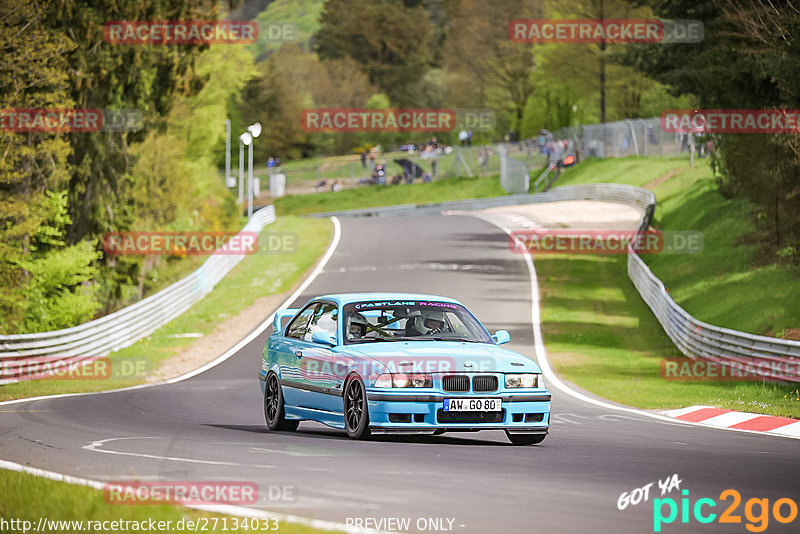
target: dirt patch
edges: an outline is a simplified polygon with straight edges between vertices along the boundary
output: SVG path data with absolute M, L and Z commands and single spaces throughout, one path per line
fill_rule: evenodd
M 655 188 L 661 185 L 670 179 L 679 174 L 689 169 L 685 167 L 671 170 L 665 174 L 643 185 L 644 188 L 652 191 Z
M 158 368 L 147 377 L 146 383 L 157 382 L 177 377 L 192 371 L 212 361 L 225 352 L 245 337 L 283 303 L 310 274 L 316 266 L 315 262 L 295 283 L 288 291 L 278 294 L 267 295 L 258 299 L 249 307 L 241 311 L 238 315 L 230 317 L 221 322 L 213 331 L 199 338 L 179 353 L 161 362 Z
M 783 340 L 784 339 L 798 341 L 800 341 L 800 328 L 787 328 L 784 332 Z

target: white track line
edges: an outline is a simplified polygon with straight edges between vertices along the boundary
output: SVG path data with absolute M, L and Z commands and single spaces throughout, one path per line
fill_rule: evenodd
M 542 371 L 549 383 L 565 393 L 583 402 L 607 409 L 635 414 L 670 423 L 710 428 L 707 425 L 684 421 L 638 409 L 614 405 L 588 396 L 571 388 L 558 377 L 552 368 L 547 357 L 540 325 L 540 314 L 538 281 L 531 254 L 522 244 L 518 243 L 521 253 L 528 268 L 531 286 L 531 313 L 535 352 Z M 468 212 L 461 212 L 457 215 L 467 215 L 483 220 L 497 227 L 508 235 L 512 237 L 512 230 L 500 222 L 480 213 Z M 726 428 L 718 428 L 722 430 L 749 433 L 753 434 L 793 438 L 800 440 L 800 436 L 775 434 L 749 430 Z

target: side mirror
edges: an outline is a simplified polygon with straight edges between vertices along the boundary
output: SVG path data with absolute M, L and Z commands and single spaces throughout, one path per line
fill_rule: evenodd
M 313 332 L 311 340 L 315 343 L 322 344 L 329 346 L 333 346 L 337 345 L 335 337 L 328 332 L 324 330 L 318 330 Z
M 282 331 L 284 324 L 284 320 L 292 318 L 301 309 L 281 309 L 283 310 L 278 310 L 275 314 L 273 322 L 273 328 L 274 332 Z
M 492 338 L 498 346 L 509 342 L 511 338 L 510 337 L 510 333 L 506 330 L 497 330 L 492 336 Z

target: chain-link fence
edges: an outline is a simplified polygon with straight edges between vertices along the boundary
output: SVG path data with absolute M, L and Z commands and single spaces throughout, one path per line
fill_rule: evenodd
M 562 128 L 552 134 L 557 139 L 567 139 L 575 142 L 579 160 L 589 157 L 622 157 L 634 155 L 649 156 L 679 155 L 681 149 L 686 150 L 686 141 L 682 134 L 662 132 L 658 117 L 646 119 L 631 119 L 609 123 Z

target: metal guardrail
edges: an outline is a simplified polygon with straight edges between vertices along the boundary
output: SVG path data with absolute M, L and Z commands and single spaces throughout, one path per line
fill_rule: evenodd
M 10 380 L 1 380 L 0 384 L 11 382 L 33 364 L 54 366 L 88 361 L 128 346 L 143 338 L 181 314 L 211 291 L 220 280 L 243 259 L 244 255 L 213 254 L 196 270 L 184 278 L 150 296 L 113 313 L 71 328 L 39 333 L 0 335 L 0 366 L 2 376 Z M 256 211 L 241 232 L 259 232 L 276 219 L 273 205 Z
M 686 356 L 694 360 L 701 359 L 716 362 L 740 373 L 744 370 L 765 377 L 779 375 L 785 381 L 800 382 L 800 342 L 750 334 L 708 324 L 695 318 L 678 305 L 667 292 L 663 282 L 655 276 L 637 254 L 631 252 L 628 256 L 628 276 L 677 348 Z
M 645 263 L 633 250 L 629 248 L 627 266 L 628 276 L 667 334 L 681 353 L 693 360 L 704 359 L 723 365 L 740 374 L 744 371 L 767 378 L 781 377 L 785 381 L 800 382 L 800 341 L 796 341 L 756 335 L 712 325 L 698 320 L 677 304 L 667 291 L 662 281 L 656 277 Z M 655 197 L 649 190 L 636 187 L 621 191 L 618 187 L 604 191 L 603 200 L 608 199 L 608 193 L 624 202 L 624 197 L 632 189 L 639 190 L 632 193 L 627 202 L 635 204 L 646 209 L 639 231 L 648 229 L 655 207 Z

